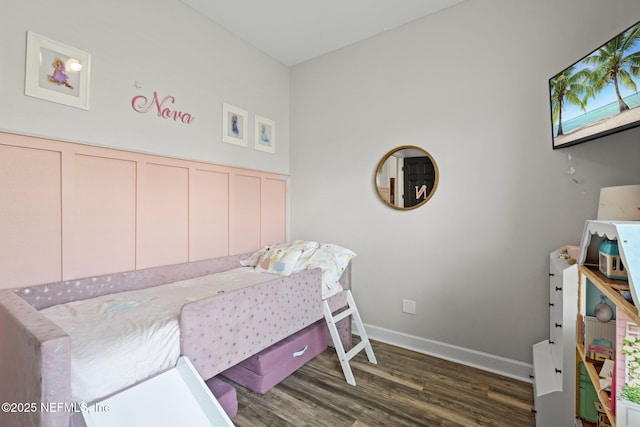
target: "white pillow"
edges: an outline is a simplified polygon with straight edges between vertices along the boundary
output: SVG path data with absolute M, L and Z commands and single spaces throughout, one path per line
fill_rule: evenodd
M 300 258 L 304 256 L 306 258 L 312 254 L 318 246 L 318 242 L 297 241 L 288 245 L 279 245 L 271 247 L 269 251 L 264 252 L 254 267 L 256 271 L 277 274 L 287 276 L 293 273 L 304 269 L 304 263 L 299 264 Z
M 312 257 L 307 268 L 319 268 L 322 270 L 323 284 L 330 289 L 340 286 L 338 282 L 352 258 L 356 256 L 354 252 L 346 248 L 333 244 L 321 244 Z
M 240 264 L 243 266 L 251 267 L 255 267 L 258 262 L 263 255 L 267 252 L 271 250 L 271 246 L 266 246 L 254 252 L 250 257 L 243 260 L 240 260 Z
M 310 262 L 313 256 L 320 245 L 318 242 L 301 240 L 297 240 L 292 243 L 291 247 L 301 249 L 301 255 L 299 259 L 294 268 L 294 272 L 298 272 L 308 268 Z

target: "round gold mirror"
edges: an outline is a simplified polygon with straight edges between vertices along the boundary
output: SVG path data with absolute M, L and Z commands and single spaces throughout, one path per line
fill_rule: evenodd
M 407 145 L 398 147 L 390 151 L 382 158 L 378 164 L 375 177 L 375 182 L 378 193 L 384 202 L 395 209 L 404 210 L 414 209 L 426 203 L 434 195 L 438 182 L 439 175 L 436 163 L 430 154 L 420 147 Z

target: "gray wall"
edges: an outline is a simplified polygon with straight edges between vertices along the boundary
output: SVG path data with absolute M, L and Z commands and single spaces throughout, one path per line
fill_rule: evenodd
M 640 183 L 640 129 L 563 150 L 551 150 L 547 79 L 640 19 L 640 3 L 636 0 L 619 0 L 612 4 L 599 0 L 470 0 L 400 28 L 291 68 L 291 113 L 292 237 L 336 242 L 356 251 L 353 269 L 354 294 L 363 319 L 377 331 L 386 331 L 397 343 L 438 342 L 530 364 L 532 344 L 548 337 L 548 253 L 562 245 L 579 243 L 585 219 L 595 219 L 600 186 Z M 440 181 L 436 194 L 424 207 L 410 211 L 396 211 L 380 203 L 373 182 L 377 162 L 389 149 L 403 144 L 418 145 L 432 154 L 440 169 Z M 417 315 L 402 314 L 402 298 L 417 301 Z
M 280 173 L 289 173 L 289 69 L 235 37 L 178 0 L 137 0 L 133 1 L 61 0 L 55 2 L 3 0 L 0 16 L 0 50 L 2 54 L 0 88 L 0 129 L 98 145 L 248 167 Z M 92 54 L 90 109 L 86 111 L 24 95 L 26 34 L 28 30 Z M 153 113 L 139 114 L 131 108 L 131 98 L 141 94 L 151 98 L 156 90 L 162 98 L 169 95 L 175 97 L 174 108 L 195 115 L 195 120 L 189 125 L 159 118 Z M 222 143 L 222 102 L 249 110 L 249 148 Z M 260 152 L 253 148 L 253 113 L 276 121 L 276 154 Z M 136 88 L 133 82 L 139 82 L 142 88 Z

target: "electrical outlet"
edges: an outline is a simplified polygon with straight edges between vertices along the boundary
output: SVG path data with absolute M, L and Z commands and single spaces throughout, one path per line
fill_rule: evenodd
M 402 302 L 402 312 L 415 315 L 416 313 L 416 302 L 412 300 L 403 299 Z

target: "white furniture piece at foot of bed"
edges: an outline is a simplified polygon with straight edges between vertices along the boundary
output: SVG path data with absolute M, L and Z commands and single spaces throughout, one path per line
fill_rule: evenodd
M 364 327 L 356 305 L 350 290 L 346 290 L 347 296 L 347 309 L 333 316 L 327 300 L 323 300 L 323 310 L 325 319 L 345 377 L 348 384 L 356 386 L 354 377 L 348 362 L 362 350 L 365 350 L 370 363 L 378 364 Z M 345 352 L 336 324 L 336 323 L 349 316 L 351 316 L 361 338 L 361 341 L 350 350 Z
M 112 396 L 87 405 L 82 411 L 82 416 L 76 416 L 73 426 L 100 427 L 146 427 L 169 426 L 212 427 L 232 427 L 233 423 L 188 359 L 180 356 L 176 366 Z

